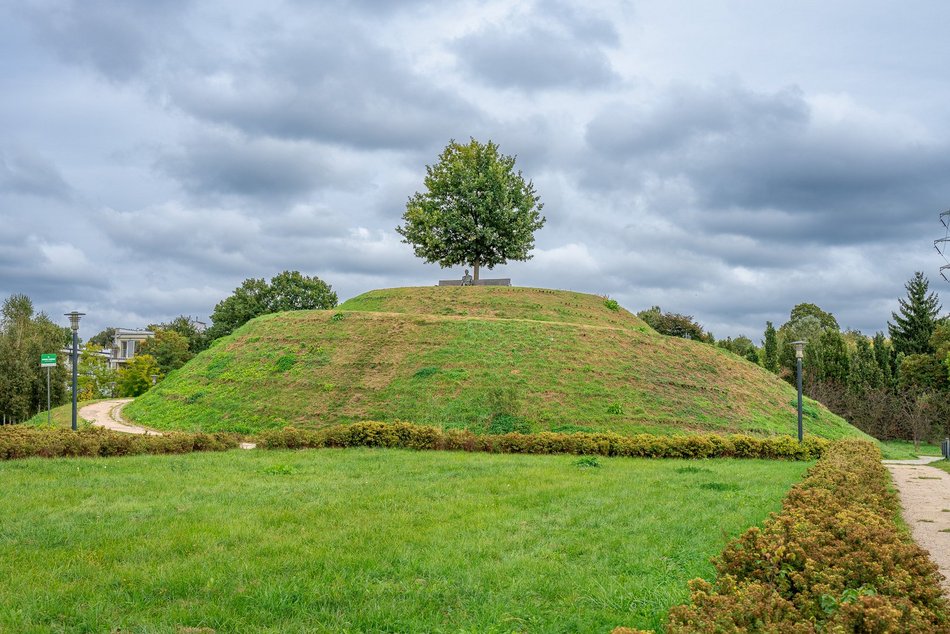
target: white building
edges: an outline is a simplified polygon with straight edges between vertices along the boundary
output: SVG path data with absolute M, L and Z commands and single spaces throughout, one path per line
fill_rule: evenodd
M 112 353 L 109 360 L 110 368 L 114 369 L 118 369 L 134 357 L 142 343 L 148 339 L 154 336 L 154 332 L 146 330 L 123 329 L 116 328 L 113 343 Z

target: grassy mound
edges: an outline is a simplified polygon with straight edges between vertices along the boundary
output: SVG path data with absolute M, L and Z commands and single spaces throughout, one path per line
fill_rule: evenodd
M 658 335 L 635 316 L 597 296 L 537 289 L 477 287 L 379 290 L 356 298 L 331 311 L 301 311 L 269 315 L 253 320 L 166 378 L 161 384 L 126 407 L 124 413 L 137 422 L 156 428 L 253 432 L 282 426 L 317 427 L 360 420 L 397 420 L 495 433 L 542 431 L 611 431 L 623 433 L 743 432 L 757 434 L 795 433 L 795 390 L 760 367 L 709 345 Z M 863 435 L 813 401 L 806 404 L 806 431 L 827 438 Z

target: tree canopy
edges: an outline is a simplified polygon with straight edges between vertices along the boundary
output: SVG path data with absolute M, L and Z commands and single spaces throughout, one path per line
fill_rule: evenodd
M 44 313 L 35 313 L 33 303 L 27 295 L 15 294 L 7 298 L 0 308 L 0 412 L 7 420 L 21 421 L 46 408 L 47 394 L 46 370 L 40 368 L 40 355 L 44 353 L 58 353 L 63 346 L 63 327 L 52 322 Z M 51 369 L 51 402 L 53 406 L 66 402 L 66 373 L 63 356 L 59 353 L 57 366 Z
M 652 328 L 661 334 L 709 343 L 715 343 L 712 333 L 705 331 L 702 325 L 695 321 L 692 316 L 675 313 L 664 313 L 659 306 L 654 306 L 649 309 L 638 312 L 637 316 L 643 320 Z
M 437 163 L 426 167 L 425 191 L 416 193 L 409 198 L 403 218 L 404 224 L 396 228 L 405 243 L 412 245 L 416 256 L 428 262 L 437 262 L 443 267 L 465 264 L 472 266 L 475 280 L 479 279 L 479 269 L 483 266 L 490 268 L 514 260 L 522 261 L 531 258 L 529 252 L 534 246 L 534 234 L 547 220 L 540 213 L 543 206 L 530 180 L 526 182 L 521 172 L 514 170 L 515 158 L 500 154 L 497 145 L 490 141 L 483 145 L 473 138 L 466 145 L 452 140 L 440 155 Z
M 150 355 L 154 358 L 162 374 L 166 375 L 172 371 L 178 369 L 195 355 L 189 350 L 189 340 L 181 334 L 173 330 L 159 330 L 155 330 L 155 335 L 142 343 L 140 351 L 141 354 Z
M 289 310 L 330 309 L 337 305 L 337 296 L 328 284 L 317 277 L 304 276 L 298 271 L 285 271 L 271 278 L 270 284 L 263 279 L 248 278 L 228 297 L 217 304 L 211 317 L 213 323 L 208 333 L 209 341 L 229 334 L 249 320 L 261 315 Z

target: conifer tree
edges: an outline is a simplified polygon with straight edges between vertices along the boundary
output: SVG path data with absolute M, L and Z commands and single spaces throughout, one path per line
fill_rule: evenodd
M 779 370 L 779 366 L 778 349 L 776 335 L 776 331 L 772 322 L 767 321 L 764 339 L 763 352 L 763 367 L 776 374 Z
M 878 366 L 881 370 L 883 385 L 889 387 L 893 387 L 895 382 L 894 378 L 895 376 L 896 365 L 894 355 L 891 347 L 886 340 L 883 332 L 877 332 L 873 339 L 873 346 L 874 356 Z
M 895 323 L 888 322 L 888 329 L 894 350 L 905 355 L 924 354 L 932 354 L 934 351 L 930 341 L 933 334 L 941 307 L 935 293 L 929 292 L 929 281 L 919 270 L 905 285 L 908 297 L 899 300 L 899 311 L 891 314 Z

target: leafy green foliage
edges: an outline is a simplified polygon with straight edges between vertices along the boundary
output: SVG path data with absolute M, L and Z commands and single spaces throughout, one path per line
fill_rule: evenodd
M 573 462 L 573 465 L 583 468 L 597 468 L 601 467 L 601 463 L 596 456 L 584 456 Z
M 729 544 L 715 562 L 717 578 L 714 584 L 698 578 L 691 582 L 691 605 L 673 607 L 665 631 L 676 634 L 729 631 L 796 632 L 945 632 L 950 626 L 950 607 L 940 588 L 938 568 L 895 522 L 899 507 L 886 470 L 880 463 L 880 452 L 870 444 L 859 441 L 842 441 L 832 444 L 806 478 L 788 494 L 780 514 L 771 518 L 762 529 L 753 528 Z
M 604 303 L 605 307 L 610 310 L 615 311 L 619 311 L 620 307 L 619 303 L 615 299 L 605 298 Z
M 89 344 L 93 344 L 97 346 L 101 349 L 107 349 L 113 346 L 116 329 L 111 327 L 109 327 L 101 331 L 92 337 L 86 342 Z M 71 346 L 71 338 L 69 344 Z
M 66 401 L 68 394 L 66 389 L 67 375 L 63 356 L 60 352 L 63 342 L 63 328 L 54 323 L 43 313 L 35 313 L 32 301 L 26 295 L 14 294 L 7 298 L 0 309 L 0 416 L 4 416 L 8 422 L 24 421 L 39 411 L 45 411 L 47 402 L 47 370 L 40 367 L 40 355 L 44 353 L 58 353 L 57 366 L 50 371 L 50 400 L 54 406 Z
M 753 363 L 759 364 L 759 358 L 758 351 L 752 340 L 742 334 L 734 339 L 730 337 L 717 341 L 716 345 L 721 348 L 729 351 Z
M 285 271 L 271 278 L 270 284 L 263 279 L 247 279 L 227 298 L 217 304 L 211 317 L 213 323 L 208 332 L 208 338 L 212 340 L 229 334 L 245 323 L 256 317 L 266 314 L 284 311 L 329 309 L 337 306 L 337 296 L 328 284 L 317 277 L 304 276 L 299 271 Z
M 78 397 L 79 401 L 85 401 L 112 397 L 115 391 L 117 376 L 116 371 L 109 367 L 108 359 L 97 353 L 102 349 L 97 344 L 88 343 L 81 349 L 78 372 Z
M 153 380 L 158 383 L 164 376 L 155 358 L 147 354 L 139 354 L 134 357 L 118 370 L 117 377 L 117 387 L 119 396 L 126 397 L 135 397 L 145 393 L 153 386 Z
M 778 356 L 778 349 L 776 331 L 771 321 L 767 321 L 764 335 L 763 350 L 763 367 L 776 374 L 780 368 Z
M 150 325 L 147 329 L 153 332 L 164 331 L 171 331 L 180 335 L 186 339 L 188 343 L 188 349 L 193 355 L 207 348 L 210 342 L 207 331 L 199 328 L 199 324 L 189 317 L 184 315 L 180 315 L 169 322 L 165 323 Z
M 932 354 L 934 350 L 931 343 L 931 338 L 934 332 L 941 307 L 936 294 L 929 291 L 929 280 L 919 271 L 904 285 L 907 292 L 906 298 L 899 299 L 899 310 L 892 313 L 893 323 L 888 322 L 888 329 L 893 347 L 897 353 L 906 355 L 921 354 Z
M 154 336 L 144 341 L 140 346 L 139 354 L 151 355 L 159 367 L 161 374 L 166 375 L 182 366 L 194 356 L 190 349 L 190 342 L 185 336 L 174 330 L 153 330 Z
M 463 145 L 452 140 L 440 155 L 437 163 L 426 167 L 425 191 L 409 197 L 403 217 L 404 224 L 396 228 L 405 243 L 412 245 L 416 256 L 445 267 L 469 263 L 474 269 L 474 278 L 479 280 L 479 267 L 491 268 L 511 260 L 527 260 L 534 245 L 534 232 L 543 227 L 546 220 L 540 213 L 543 206 L 530 180 L 526 183 L 520 171 L 514 172 L 515 158 L 498 153 L 498 146 L 490 141 L 484 145 L 472 138 L 468 144 Z
M 657 332 L 664 335 L 708 343 L 714 343 L 714 338 L 712 334 L 704 330 L 702 325 L 695 321 L 692 316 L 675 313 L 664 313 L 659 306 L 654 306 L 636 314 Z

